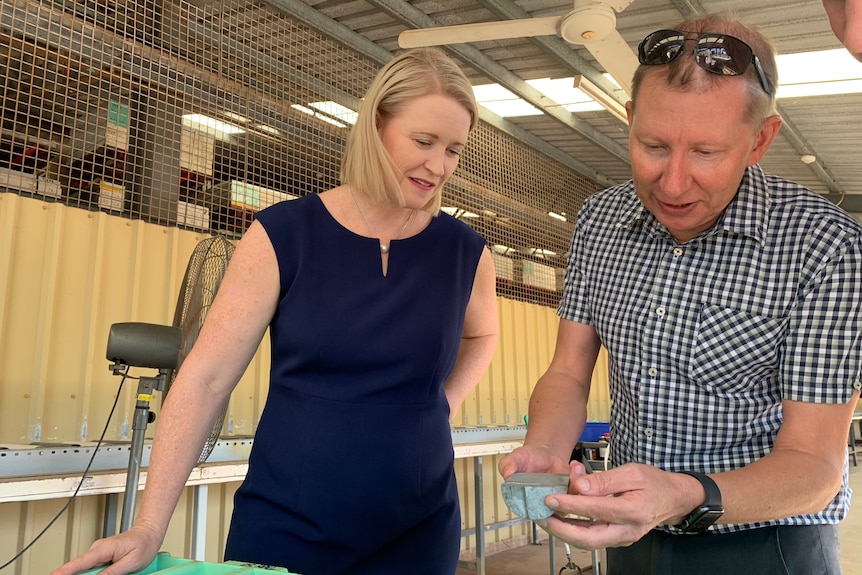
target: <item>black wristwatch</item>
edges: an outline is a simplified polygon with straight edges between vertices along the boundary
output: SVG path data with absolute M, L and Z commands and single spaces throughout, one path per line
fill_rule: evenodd
M 720 490 L 714 481 L 706 475 L 698 472 L 686 471 L 679 472 L 691 476 L 698 480 L 702 485 L 706 493 L 706 501 L 695 509 L 679 524 L 675 526 L 685 533 L 701 533 L 706 531 L 724 512 Z

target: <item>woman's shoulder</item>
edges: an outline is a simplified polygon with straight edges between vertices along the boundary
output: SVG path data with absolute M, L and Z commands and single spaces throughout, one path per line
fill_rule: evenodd
M 442 211 L 433 218 L 431 224 L 428 229 L 433 231 L 431 235 L 435 237 L 435 242 L 445 238 L 458 244 L 471 246 L 475 249 L 481 249 L 485 247 L 487 243 L 483 236 L 465 222 Z
M 322 207 L 321 199 L 315 194 L 309 194 L 309 195 L 287 200 L 280 201 L 265 208 L 256 214 L 255 217 L 265 227 L 274 220 L 278 220 L 281 224 L 285 218 L 305 218 L 315 211 Z

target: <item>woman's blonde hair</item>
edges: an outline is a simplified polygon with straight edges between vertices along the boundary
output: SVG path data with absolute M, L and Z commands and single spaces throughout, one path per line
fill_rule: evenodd
M 474 128 L 478 120 L 478 109 L 470 82 L 455 62 L 437 48 L 417 48 L 402 53 L 385 65 L 377 74 L 370 86 L 360 107 L 356 123 L 352 129 L 346 145 L 341 168 L 341 183 L 352 187 L 355 192 L 365 195 L 375 201 L 387 201 L 404 206 L 404 200 L 400 185 L 401 175 L 397 173 L 380 137 L 377 120 L 394 116 L 411 100 L 427 95 L 438 94 L 450 97 L 463 106 L 471 116 L 470 131 Z M 435 216 L 439 211 L 442 198 L 442 190 L 438 190 L 434 197 L 423 209 Z

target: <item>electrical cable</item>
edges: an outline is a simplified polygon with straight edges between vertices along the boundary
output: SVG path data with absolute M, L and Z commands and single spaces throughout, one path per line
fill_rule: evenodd
M 0 571 L 11 565 L 22 557 L 24 553 L 30 549 L 64 513 L 75 499 L 86 478 L 89 471 L 108 430 L 108 427 L 120 398 L 123 385 L 127 378 L 130 367 L 127 366 L 125 371 L 122 376 L 115 399 L 100 437 L 94 449 L 89 461 L 75 490 L 67 502 L 42 530 L 30 542 L 8 561 L 0 566 Z

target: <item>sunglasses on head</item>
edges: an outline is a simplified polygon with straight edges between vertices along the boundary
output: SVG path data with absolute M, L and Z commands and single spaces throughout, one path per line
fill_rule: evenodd
M 750 63 L 754 65 L 760 83 L 766 93 L 771 95 L 772 91 L 759 60 L 749 45 L 735 37 L 718 33 L 701 33 L 693 37 L 687 37 L 685 32 L 673 30 L 660 30 L 647 35 L 638 47 L 638 59 L 642 65 L 659 65 L 668 64 L 684 52 L 685 41 L 696 42 L 694 53 L 696 63 L 706 71 L 721 75 L 743 75 Z

